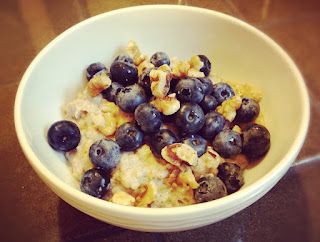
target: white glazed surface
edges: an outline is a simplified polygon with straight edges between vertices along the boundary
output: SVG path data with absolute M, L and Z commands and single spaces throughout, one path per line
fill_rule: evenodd
M 31 165 L 44 182 L 59 196 L 69 204 L 90 215 L 108 223 L 127 228 L 144 231 L 179 231 L 195 228 L 216 222 L 232 215 L 250 205 L 269 191 L 286 172 L 296 157 L 303 143 L 309 123 L 309 99 L 303 79 L 299 71 L 287 54 L 273 41 L 258 30 L 237 19 L 214 11 L 184 6 L 155 5 L 122 9 L 99 15 L 82 22 L 69 29 L 59 36 L 38 54 L 25 73 L 18 89 L 15 104 L 15 123 L 17 135 L 22 148 Z M 240 191 L 216 201 L 177 208 L 139 208 L 122 206 L 94 198 L 79 191 L 79 185 L 72 177 L 64 157 L 50 148 L 46 140 L 46 131 L 52 122 L 62 119 L 61 108 L 67 101 L 71 100 L 84 83 L 84 69 L 90 63 L 100 61 L 109 65 L 120 48 L 125 46 L 129 40 L 135 40 L 143 52 L 150 55 L 157 51 L 165 51 L 171 56 L 176 56 L 181 59 L 186 59 L 195 54 L 205 54 L 211 59 L 214 72 L 225 79 L 251 83 L 263 91 L 264 96 L 262 104 L 266 119 L 266 124 L 271 134 L 271 149 L 263 161 L 253 168 L 245 172 L 245 185 Z

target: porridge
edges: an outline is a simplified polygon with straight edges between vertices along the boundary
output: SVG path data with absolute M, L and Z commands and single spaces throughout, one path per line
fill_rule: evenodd
M 247 83 L 238 83 L 218 78 L 211 73 L 211 61 L 204 55 L 195 55 L 186 61 L 175 58 L 170 59 L 165 52 L 157 52 L 150 57 L 141 52 L 135 42 L 130 41 L 124 53 L 116 57 L 109 69 L 101 63 L 92 63 L 87 69 L 87 83 L 72 101 L 63 106 L 63 120 L 53 123 L 48 132 L 48 142 L 53 149 L 64 152 L 72 173 L 79 182 L 81 191 L 93 196 L 115 203 L 129 206 L 148 207 L 171 207 L 188 205 L 217 199 L 238 191 L 245 182 L 242 174 L 250 162 L 261 158 L 268 152 L 270 145 L 270 135 L 264 124 L 259 103 L 263 94 Z

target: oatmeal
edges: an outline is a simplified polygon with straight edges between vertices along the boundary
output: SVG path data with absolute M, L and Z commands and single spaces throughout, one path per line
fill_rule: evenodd
M 215 200 L 239 190 L 244 183 L 242 172 L 253 159 L 259 159 L 267 153 L 270 146 L 270 134 L 263 124 L 263 118 L 259 103 L 262 98 L 262 93 L 246 83 L 238 83 L 218 78 L 211 73 L 211 63 L 206 55 L 194 55 L 188 60 L 181 60 L 175 57 L 171 58 L 164 52 L 156 52 L 150 58 L 140 50 L 134 41 L 130 41 L 124 53 L 116 57 L 109 69 L 102 63 L 92 63 L 87 69 L 87 84 L 72 101 L 63 106 L 63 120 L 53 123 L 48 132 L 48 142 L 53 149 L 63 152 L 70 166 L 72 175 L 79 181 L 81 191 L 98 198 L 126 206 L 151 207 L 174 207 Z

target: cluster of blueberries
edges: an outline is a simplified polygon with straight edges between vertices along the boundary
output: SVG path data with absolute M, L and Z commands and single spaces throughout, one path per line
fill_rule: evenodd
M 93 63 L 87 69 L 87 80 L 105 71 L 112 81 L 111 86 L 101 92 L 102 96 L 109 101 L 114 102 L 125 112 L 133 113 L 136 122 L 125 123 L 118 128 L 115 134 L 115 140 L 105 139 L 97 141 L 90 147 L 89 154 L 91 161 L 96 167 L 86 172 L 81 181 L 81 190 L 95 197 L 101 197 L 105 195 L 109 185 L 111 171 L 120 162 L 120 151 L 133 151 L 140 147 L 144 141 L 148 143 L 157 157 L 161 155 L 161 150 L 166 146 L 174 143 L 181 142 L 189 145 L 195 149 L 199 158 L 205 153 L 208 143 L 211 142 L 213 149 L 226 159 L 241 153 L 245 154 L 249 159 L 256 159 L 266 154 L 270 146 L 270 133 L 264 126 L 253 123 L 260 111 L 259 103 L 249 98 L 243 98 L 241 106 L 237 111 L 235 121 L 231 123 L 215 110 L 222 102 L 234 96 L 234 90 L 226 83 L 221 82 L 213 84 L 209 77 L 211 66 L 209 59 L 203 55 L 198 55 L 204 66 L 199 70 L 206 75 L 202 78 L 171 79 L 169 93 L 175 93 L 181 104 L 180 108 L 175 114 L 167 116 L 161 114 L 149 101 L 153 98 L 150 86 L 150 69 L 145 69 L 139 77 L 138 71 L 131 58 L 126 55 L 120 55 L 112 63 L 109 70 L 101 63 Z M 48 142 L 56 150 L 65 152 L 76 148 L 80 141 L 81 136 L 78 126 L 71 121 L 64 120 L 53 123 L 48 132 Z M 236 164 L 226 162 L 219 166 L 219 172 L 218 176 L 223 182 L 229 194 L 236 191 L 242 186 L 243 182 L 241 170 Z M 214 195 L 212 190 L 219 185 L 217 180 L 204 177 L 200 182 L 200 187 L 196 192 L 196 200 L 200 202 L 212 200 L 222 195 Z M 167 54 L 163 52 L 156 52 L 149 61 L 157 68 L 165 64 L 170 65 L 170 60 Z M 241 135 L 231 129 L 234 124 L 239 124 L 245 127 Z M 177 127 L 178 133 L 168 128 L 162 128 L 164 123 Z

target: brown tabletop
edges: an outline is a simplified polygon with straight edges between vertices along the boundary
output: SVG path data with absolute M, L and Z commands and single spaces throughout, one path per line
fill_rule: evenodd
M 80 0 L 59 1 L 55 0 L 0 0 L 0 26 L 1 30 L 0 41 L 0 108 L 1 118 L 0 141 L 1 168 L 0 177 L 0 241 L 149 241 L 301 241 L 320 241 L 320 150 L 319 146 L 320 130 L 320 6 L 319 0 L 204 0 L 155 1 L 139 0 L 134 1 Z M 78 211 L 61 200 L 41 181 L 29 165 L 20 148 L 15 134 L 13 120 L 13 107 L 16 90 L 23 73 L 31 61 L 40 50 L 58 34 L 80 21 L 103 12 L 129 6 L 155 3 L 192 5 L 220 11 L 232 15 L 252 24 L 269 35 L 288 51 L 301 70 L 307 83 L 311 100 L 311 110 L 312 114 L 309 132 L 304 146 L 295 164 L 275 188 L 256 203 L 239 213 L 221 222 L 195 230 L 176 233 L 145 233 L 132 231 L 112 226 L 96 220 Z

